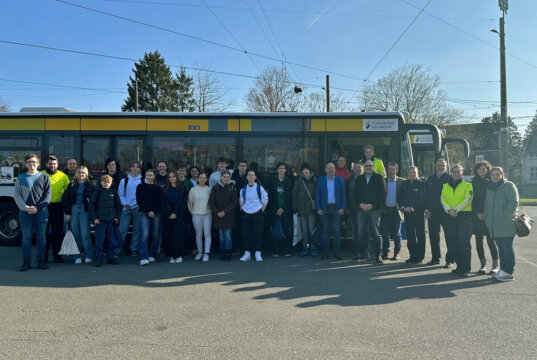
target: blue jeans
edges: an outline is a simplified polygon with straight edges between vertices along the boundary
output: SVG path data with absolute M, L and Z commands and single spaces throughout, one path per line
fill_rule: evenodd
M 359 233 L 360 242 L 361 242 L 362 255 L 368 255 L 368 248 L 369 238 L 366 234 L 366 228 L 368 229 L 370 234 L 374 241 L 374 248 L 376 258 L 381 255 L 382 245 L 382 238 L 380 234 L 380 212 L 377 208 L 376 210 L 364 211 L 362 209 L 358 209 L 357 213 L 357 217 Z
M 150 218 L 146 212 L 140 212 L 140 228 L 142 233 L 142 237 L 138 247 L 140 261 L 149 257 L 156 257 L 158 252 L 159 244 L 159 230 L 161 222 L 160 221 L 160 214 L 155 214 L 154 218 Z M 150 235 L 152 239 L 150 247 L 149 246 L 149 239 Z
M 334 239 L 334 252 L 339 252 L 340 248 L 341 234 L 341 216 L 337 212 L 335 206 L 328 206 L 325 214 L 321 216 L 322 238 L 323 251 L 328 252 L 329 248 L 329 226 L 332 226 L 332 228 Z
M 128 210 L 123 209 L 120 220 L 120 232 L 124 241 L 125 241 L 128 231 L 129 227 L 132 221 L 133 227 L 133 232 L 130 247 L 130 251 L 138 251 L 138 248 L 140 240 L 140 213 L 137 208 Z
M 382 255 L 388 255 L 390 246 L 390 237 L 394 239 L 394 255 L 399 254 L 401 247 L 401 235 L 400 231 L 401 225 L 401 219 L 397 207 L 392 207 L 387 209 L 387 211 L 381 214 L 381 218 L 382 240 L 383 238 L 382 247 Z
M 514 249 L 514 236 L 512 237 L 508 237 L 496 238 L 494 239 L 498 247 L 499 252 L 500 264 L 500 269 L 509 274 L 513 274 L 515 267 L 515 263 L 516 259 Z
M 220 250 L 231 250 L 232 246 L 232 239 L 231 235 L 232 233 L 232 229 L 219 229 Z
M 93 259 L 93 250 L 90 235 L 89 213 L 85 211 L 84 206 L 76 205 L 71 206 L 71 213 L 70 228 L 75 238 L 78 248 L 82 253 L 82 246 L 84 249 L 84 255 L 86 259 Z M 83 256 L 81 254 L 75 256 L 75 259 L 79 259 Z
M 107 246 L 105 246 L 105 240 L 108 233 L 110 229 L 113 225 L 115 221 L 102 221 L 101 219 L 100 223 L 95 226 L 95 258 L 100 261 L 104 261 L 104 255 L 106 254 L 107 260 L 111 260 L 115 258 L 115 253 L 114 249 Z
M 46 245 L 46 229 L 48 221 L 48 209 L 44 208 L 43 210 L 39 210 L 36 214 L 29 214 L 25 211 L 19 211 L 19 219 L 22 232 L 22 254 L 24 262 L 30 262 L 31 260 L 32 239 L 34 232 L 36 237 L 37 261 L 45 261 Z

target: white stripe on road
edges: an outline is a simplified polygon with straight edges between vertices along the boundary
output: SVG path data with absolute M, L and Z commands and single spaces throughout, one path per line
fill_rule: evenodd
M 537 264 L 531 262 L 523 258 L 524 257 L 517 256 L 516 258 L 521 260 L 537 268 Z

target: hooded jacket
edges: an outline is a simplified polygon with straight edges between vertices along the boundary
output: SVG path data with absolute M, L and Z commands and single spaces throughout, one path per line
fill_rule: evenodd
M 209 205 L 213 214 L 212 226 L 216 229 L 230 229 L 235 227 L 235 220 L 236 211 L 239 201 L 237 192 L 233 184 L 230 182 L 225 185 L 216 184 L 211 190 L 209 201 Z M 216 215 L 221 211 L 224 211 L 225 215 L 221 218 Z
M 136 199 L 136 190 L 138 186 L 142 181 L 142 177 L 140 173 L 137 177 L 133 177 L 130 172 L 127 177 L 121 180 L 118 187 L 118 192 L 120 199 L 121 203 L 125 209 L 125 205 L 129 205 L 131 209 L 137 209 L 138 205 Z M 125 182 L 127 183 L 125 187 Z
M 519 200 L 518 190 L 513 183 L 502 179 L 501 184 L 494 186 L 495 184 L 491 183 L 487 190 L 484 209 L 485 222 L 492 238 L 512 237 L 516 234 L 515 215 Z

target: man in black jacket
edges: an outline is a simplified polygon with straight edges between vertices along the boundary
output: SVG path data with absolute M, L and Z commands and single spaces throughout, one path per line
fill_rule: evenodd
M 441 256 L 440 247 L 440 226 L 444 227 L 444 212 L 440 200 L 443 185 L 449 181 L 450 177 L 447 173 L 447 161 L 440 157 L 436 162 L 436 173 L 430 176 L 426 181 L 427 193 L 427 199 L 428 203 L 427 207 L 426 216 L 428 219 L 428 223 L 429 237 L 432 256 L 432 260 L 426 264 L 428 265 L 435 265 L 439 264 Z M 448 259 L 446 253 L 446 266 L 450 267 L 455 261 L 454 257 Z
M 365 227 L 367 226 L 375 242 L 375 259 L 378 264 L 384 264 L 381 256 L 382 240 L 380 232 L 380 217 L 381 209 L 386 199 L 386 189 L 385 182 L 382 176 L 373 172 L 374 168 L 374 164 L 371 160 L 367 160 L 364 164 L 365 173 L 358 178 L 355 186 L 354 195 L 354 201 L 357 207 L 357 217 L 362 256 L 369 257 L 367 253 L 367 243 L 369 240 L 365 236 Z
M 405 262 L 412 264 L 420 264 L 423 260 L 425 253 L 425 227 L 424 214 L 427 203 L 426 184 L 424 181 L 418 179 L 418 169 L 415 165 L 409 168 L 408 179 L 402 185 L 398 197 L 398 201 L 399 207 L 403 210 L 407 236 L 407 246 L 411 257 Z
M 274 257 L 278 257 L 282 252 L 284 256 L 290 256 L 291 243 L 290 242 L 290 232 L 292 221 L 292 184 L 290 180 L 286 175 L 287 167 L 285 163 L 281 162 L 277 164 L 277 174 L 273 179 L 270 184 L 268 193 L 269 197 L 269 214 L 272 220 L 272 236 L 274 244 Z M 282 234 L 277 230 L 281 224 Z

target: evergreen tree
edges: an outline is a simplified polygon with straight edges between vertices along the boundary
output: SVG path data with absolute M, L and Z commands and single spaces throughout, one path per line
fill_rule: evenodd
M 195 111 L 194 90 L 192 86 L 194 81 L 191 76 L 186 75 L 185 68 L 181 67 L 180 73 L 176 74 L 176 78 L 178 99 L 178 111 L 185 112 L 191 112 Z
M 524 136 L 524 143 L 526 144 L 529 139 L 537 128 L 537 110 L 536 113 L 529 124 L 527 125 Z
M 179 86 L 168 66 L 165 63 L 164 59 L 158 51 L 145 53 L 143 59 L 136 63 L 133 70 L 134 76 L 129 78 L 128 89 L 128 96 L 124 104 L 121 109 L 123 111 L 136 111 L 136 92 L 135 87 L 136 79 L 138 79 L 138 93 L 139 111 L 149 111 L 154 112 L 175 111 L 179 111 Z

